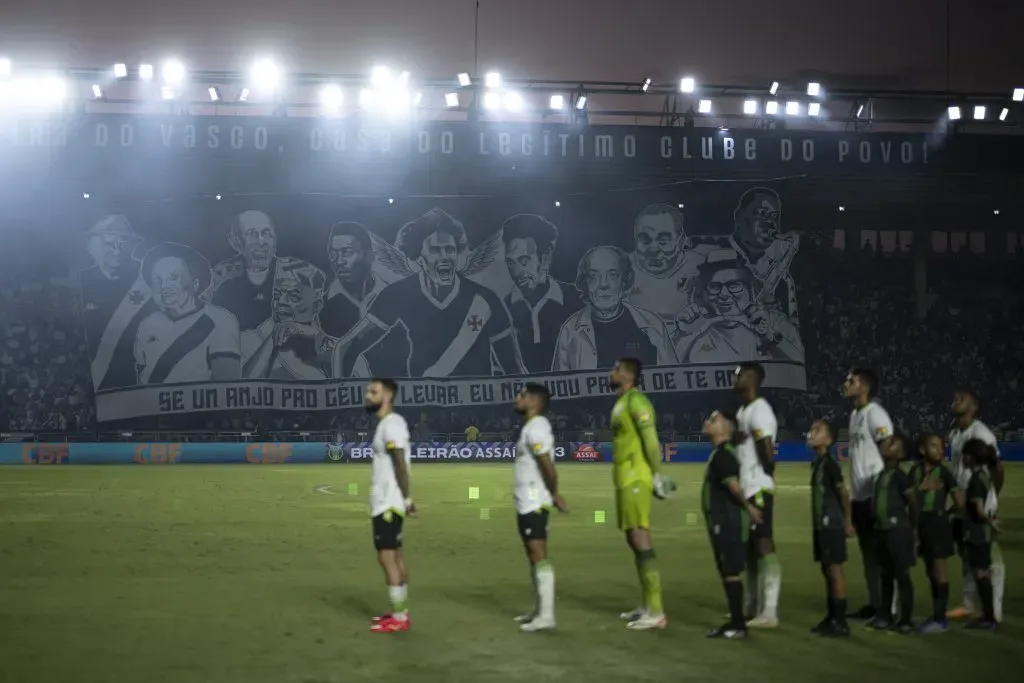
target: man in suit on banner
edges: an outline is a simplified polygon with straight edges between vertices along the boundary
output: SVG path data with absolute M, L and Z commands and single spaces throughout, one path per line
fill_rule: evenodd
M 374 256 L 373 243 L 369 231 L 361 224 L 354 222 L 339 222 L 332 226 L 328 241 L 328 256 L 334 275 L 327 291 L 326 301 L 319 317 L 323 330 L 328 334 L 338 339 L 346 335 L 363 317 L 368 307 L 380 292 L 385 284 L 373 274 Z
M 401 274 L 401 279 L 389 285 L 376 297 L 362 321 L 336 345 L 334 363 L 334 377 L 349 377 L 364 352 L 400 327 L 408 340 L 408 356 L 386 371 L 374 368 L 374 374 L 420 377 L 475 376 L 498 374 L 520 374 L 524 371 L 508 313 L 496 293 L 469 279 L 492 263 L 499 249 L 500 235 L 496 234 L 470 252 L 462 224 L 440 208 L 435 208 L 401 227 L 394 247 L 380 242 L 378 257 L 387 261 L 389 270 Z
M 139 384 L 154 384 L 238 380 L 241 374 L 238 324 L 234 316 L 223 308 L 205 304 L 200 297 L 210 285 L 212 276 L 210 266 L 204 257 L 189 246 L 165 242 L 151 249 L 143 259 L 142 274 L 152 291 L 158 309 L 140 322 L 135 347 L 135 355 Z
M 86 232 L 88 252 L 95 265 L 80 273 L 82 311 L 89 350 L 93 383 L 96 390 L 136 385 L 136 374 L 133 350 L 138 326 L 143 319 L 155 310 L 148 287 L 139 274 L 139 262 L 133 258 L 133 252 L 143 242 L 123 215 L 112 215 L 102 218 Z
M 576 286 L 586 306 L 569 317 L 562 326 L 558 335 L 552 369 L 558 371 L 612 368 L 622 356 L 635 357 L 647 366 L 676 364 L 676 357 L 667 326 L 658 315 L 625 302 L 625 297 L 634 286 L 634 273 L 630 257 L 618 247 L 600 246 L 587 251 L 578 265 Z
M 539 215 L 520 214 L 510 218 L 503 224 L 502 231 L 506 264 L 514 287 L 503 300 L 511 315 L 519 349 L 527 370 L 531 373 L 550 371 L 558 329 L 571 313 L 580 309 L 581 302 L 574 288 L 559 282 L 550 276 L 549 271 L 558 236 L 558 227 Z

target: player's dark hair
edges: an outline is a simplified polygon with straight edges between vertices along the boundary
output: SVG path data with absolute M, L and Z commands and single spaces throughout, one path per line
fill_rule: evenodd
M 507 219 L 502 226 L 502 240 L 507 250 L 512 240 L 519 239 L 533 239 L 537 249 L 538 255 L 551 254 L 554 250 L 558 235 L 558 228 L 552 223 L 540 215 L 530 214 L 518 214 Z
M 420 256 L 425 241 L 432 233 L 441 233 L 450 235 L 455 241 L 457 251 L 461 253 L 467 248 L 468 244 L 466 234 L 462 223 L 440 208 L 433 208 L 421 216 L 411 221 L 400 228 L 396 241 L 396 246 L 407 258 L 414 260 Z
M 977 438 L 968 440 L 964 445 L 962 452 L 968 459 L 972 466 L 989 466 L 994 465 L 997 461 L 996 448 Z
M 732 434 L 730 439 L 730 443 L 735 446 L 737 446 L 744 441 L 745 436 L 739 432 L 738 425 L 738 420 L 735 412 L 731 410 L 722 409 L 717 411 L 722 418 L 732 426 Z
M 749 371 L 755 373 L 759 386 L 763 383 L 765 376 L 765 372 L 763 367 L 761 364 L 754 362 L 743 362 L 738 365 L 738 367 L 741 373 Z
M 368 229 L 360 223 L 349 221 L 343 221 L 334 224 L 331 228 L 328 240 L 328 248 L 330 251 L 333 238 L 337 236 L 349 236 L 355 239 L 363 250 L 364 254 L 373 254 L 372 241 Z
M 825 426 L 830 438 L 830 442 L 834 444 L 838 441 L 839 433 L 839 429 L 835 422 L 826 419 L 822 419 L 818 421 Z
M 893 444 L 899 444 L 902 449 L 902 458 L 905 459 L 909 456 L 909 447 L 911 446 L 911 442 L 904 434 L 896 433 L 890 437 Z
M 616 256 L 618 260 L 618 267 L 621 273 L 623 300 L 628 292 L 632 290 L 635 282 L 635 274 L 633 266 L 627 253 L 617 246 L 597 246 L 586 251 L 578 264 L 576 277 L 574 285 L 584 303 L 589 304 L 590 300 L 587 283 L 590 259 L 599 250 L 611 250 Z
M 397 393 L 397 385 L 396 381 L 390 378 L 373 378 L 370 382 L 380 384 L 393 398 Z
M 982 401 L 977 392 L 969 388 L 960 388 L 953 392 L 965 395 L 972 399 L 976 406 L 976 413 L 980 413 L 982 409 Z
M 550 402 L 550 393 L 546 385 L 534 382 L 530 382 L 524 385 L 523 390 L 527 395 L 533 396 L 539 399 L 541 406 L 541 412 L 547 412 Z
M 640 359 L 632 357 L 624 357 L 617 360 L 618 365 L 632 374 L 638 379 L 641 377 L 643 369 L 643 364 Z
M 872 369 L 864 367 L 855 367 L 850 370 L 849 374 L 857 378 L 868 387 L 868 391 L 869 397 L 875 397 L 879 387 L 879 380 L 877 375 Z

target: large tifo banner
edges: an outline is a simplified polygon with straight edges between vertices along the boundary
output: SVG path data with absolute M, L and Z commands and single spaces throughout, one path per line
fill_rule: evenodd
M 801 242 L 783 219 L 783 196 L 793 183 L 744 181 L 706 184 L 687 190 L 650 190 L 559 205 L 534 198 L 419 198 L 395 202 L 287 196 L 115 204 L 110 213 L 83 221 L 80 254 L 89 258 L 80 274 L 81 310 L 100 421 L 217 410 L 328 411 L 361 404 L 363 387 L 370 376 L 397 377 L 404 407 L 508 403 L 526 380 L 544 381 L 558 400 L 608 395 L 607 372 L 621 356 L 637 357 L 645 365 L 644 388 L 652 392 L 697 392 L 727 388 L 736 362 L 756 360 L 766 365 L 766 387 L 805 390 L 804 353 L 797 305 L 799 286 L 791 268 Z

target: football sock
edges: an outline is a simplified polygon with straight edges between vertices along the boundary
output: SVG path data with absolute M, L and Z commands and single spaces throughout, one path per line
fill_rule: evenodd
M 406 583 L 398 586 L 389 586 L 389 596 L 392 608 L 392 615 L 397 619 L 403 620 L 408 618 L 407 593 L 408 592 Z
M 846 617 L 847 602 L 845 598 L 830 598 L 829 602 L 830 606 L 830 612 L 829 616 L 834 620 L 841 623 L 845 623 Z
M 746 583 L 746 593 L 745 614 L 755 616 L 759 614 L 761 609 L 761 592 L 760 580 L 761 574 L 758 570 L 758 566 L 759 562 L 748 562 Z
M 778 607 L 781 588 L 781 566 L 776 554 L 772 553 L 762 559 L 763 564 L 759 571 L 763 576 L 764 594 L 762 615 L 772 619 L 778 619 Z
M 937 621 L 945 621 L 948 607 L 949 587 L 949 583 L 939 583 L 932 581 L 933 619 Z
M 543 618 L 554 618 L 555 575 L 553 567 L 548 560 L 543 560 L 534 565 L 535 584 L 537 588 L 538 606 L 538 615 Z
M 531 582 L 533 589 L 533 595 L 534 601 L 532 613 L 534 615 L 539 614 L 540 608 L 540 597 L 536 570 L 536 566 L 531 564 L 530 570 L 531 578 Z
M 895 578 L 891 573 L 883 572 L 881 579 L 881 604 L 887 606 L 883 609 L 878 611 L 877 617 L 886 621 L 891 621 L 892 615 L 889 610 L 894 598 L 895 588 Z
M 891 599 L 886 601 L 881 594 L 881 589 L 882 573 L 877 560 L 873 552 L 863 554 L 864 575 L 868 594 L 869 604 L 876 610 L 878 614 L 883 614 L 891 605 Z
M 991 555 L 990 578 L 993 590 L 993 608 L 995 617 L 997 621 L 1002 619 L 1003 609 L 1003 602 L 1005 586 L 1006 570 L 1001 550 L 998 544 L 993 542 L 991 548 Z
M 735 628 L 745 628 L 745 623 L 743 611 L 743 586 L 742 581 L 723 581 L 729 606 L 729 610 L 731 619 L 731 625 Z
M 976 578 L 976 584 L 978 593 L 982 606 L 983 616 L 986 621 L 994 621 L 995 619 L 993 600 L 993 586 L 990 577 Z
M 903 623 L 908 623 L 912 620 L 914 605 L 914 590 L 912 578 L 908 569 L 903 571 L 898 577 L 898 585 L 900 612 L 900 621 Z
M 962 559 L 963 567 L 963 606 L 972 611 L 978 611 L 979 599 L 978 590 L 975 579 L 967 562 Z
M 663 613 L 661 590 L 660 574 L 655 563 L 655 553 L 652 549 L 637 552 L 636 558 L 644 599 L 644 605 L 649 615 L 659 615 Z

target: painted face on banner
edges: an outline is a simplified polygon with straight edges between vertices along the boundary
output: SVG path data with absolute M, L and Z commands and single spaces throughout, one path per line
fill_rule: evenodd
M 666 213 L 644 216 L 635 229 L 636 249 L 640 265 L 651 274 L 658 275 L 668 272 L 677 264 L 684 240 L 671 215 Z
M 87 245 L 88 251 L 95 264 L 108 271 L 117 271 L 128 261 L 132 249 L 136 243 L 124 239 L 120 235 L 112 234 L 97 234 L 90 237 Z
M 712 307 L 718 315 L 739 315 L 751 305 L 752 299 L 749 284 L 744 271 L 736 268 L 726 268 L 716 272 L 706 284 L 704 290 L 705 297 L 710 307 Z
M 458 251 L 455 238 L 447 233 L 437 232 L 431 234 L 424 240 L 418 260 L 427 278 L 437 286 L 452 286 L 455 282 Z
M 198 285 L 185 262 L 181 259 L 176 257 L 165 257 L 160 259 L 153 265 L 149 284 L 160 307 L 165 310 L 178 310 L 190 308 L 194 300 L 196 290 Z
M 232 236 L 232 244 L 238 251 L 248 269 L 257 270 L 264 270 L 269 268 L 271 262 L 276 256 L 277 241 L 276 232 L 268 216 L 262 212 L 254 211 L 247 211 L 239 216 L 235 232 Z
M 781 229 L 781 204 L 777 197 L 768 193 L 758 193 L 753 201 L 739 213 L 736 229 L 743 241 L 747 241 L 760 248 L 765 249 L 772 244 Z
M 623 298 L 623 290 L 624 274 L 621 269 L 620 260 L 616 252 L 610 249 L 599 249 L 590 254 L 587 272 L 586 285 L 588 295 L 591 305 L 598 310 L 605 311 L 612 310 L 620 306 Z
M 372 252 L 368 254 L 364 251 L 362 245 L 356 237 L 351 235 L 341 234 L 332 237 L 329 247 L 329 257 L 333 271 L 338 280 L 344 283 L 357 283 L 363 281 L 370 270 L 372 259 Z
M 312 324 L 320 311 L 320 293 L 295 277 L 283 277 L 276 280 L 274 284 L 272 306 L 276 322 L 294 322 L 302 324 Z
M 512 239 L 505 250 L 505 258 L 510 277 L 521 290 L 533 290 L 546 281 L 550 265 L 550 254 L 541 255 L 533 237 Z

